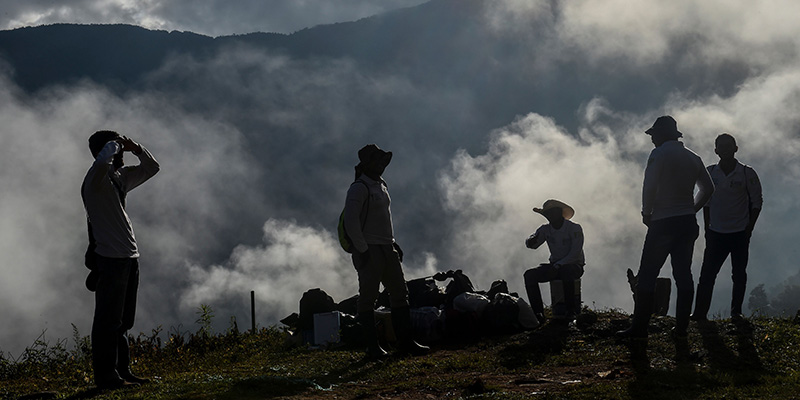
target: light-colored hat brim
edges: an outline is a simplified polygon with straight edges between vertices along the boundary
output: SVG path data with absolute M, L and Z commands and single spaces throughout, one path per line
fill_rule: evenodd
M 554 199 L 550 199 L 545 201 L 542 208 L 533 208 L 533 211 L 541 214 L 545 211 L 549 209 L 556 208 L 562 208 L 562 214 L 565 219 L 571 219 L 575 214 L 575 210 L 570 206 L 565 203 Z

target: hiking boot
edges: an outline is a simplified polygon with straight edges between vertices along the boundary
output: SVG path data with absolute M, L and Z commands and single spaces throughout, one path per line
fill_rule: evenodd
M 120 374 L 124 381 L 132 383 L 141 384 L 146 384 L 151 382 L 151 380 L 147 378 L 143 378 L 136 376 L 129 372 L 126 374 Z
M 680 329 L 676 327 L 671 330 L 671 335 L 674 339 L 679 340 L 684 340 L 688 339 L 688 331 L 685 329 Z
M 131 382 L 121 379 L 118 380 L 97 382 L 97 388 L 101 390 L 112 390 L 126 388 L 130 388 L 139 387 L 141 383 Z
M 616 332 L 615 337 L 622 339 L 642 339 L 647 338 L 649 321 L 654 302 L 654 293 L 639 291 L 637 293 L 634 310 L 633 318 L 630 328 Z
M 407 305 L 406 307 L 398 307 L 391 310 L 392 323 L 400 352 L 410 354 L 414 356 L 419 356 L 428 354 L 430 351 L 430 347 L 422 345 L 413 340 L 412 336 L 411 325 L 410 309 Z
M 695 313 L 690 316 L 690 320 L 700 323 L 707 322 L 709 322 L 709 320 L 706 315 L 700 315 Z
M 359 313 L 359 322 L 362 326 L 364 340 L 367 346 L 366 353 L 367 359 L 376 360 L 384 358 L 389 354 L 380 346 L 377 335 L 374 311 L 365 312 Z

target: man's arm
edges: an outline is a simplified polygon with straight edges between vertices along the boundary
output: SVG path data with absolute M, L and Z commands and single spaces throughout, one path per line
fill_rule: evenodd
M 698 158 L 699 168 L 701 172 L 696 183 L 699 189 L 694 199 L 694 209 L 695 213 L 699 211 L 707 204 L 713 194 L 714 190 L 715 190 L 713 182 L 707 169 L 703 164 L 702 160 Z
M 93 175 L 88 179 L 88 190 L 95 191 L 99 189 L 103 180 L 107 175 L 112 163 L 114 156 L 118 153 L 122 151 L 122 145 L 114 141 L 109 141 L 98 154 L 91 168 L 89 173 Z
M 127 137 L 123 137 L 119 141 L 122 146 L 122 151 L 129 151 L 139 159 L 139 165 L 123 167 L 119 170 L 121 178 L 124 183 L 124 188 L 127 193 L 137 187 L 152 177 L 160 170 L 160 166 L 149 151 L 137 143 Z
M 544 233 L 544 224 L 533 234 L 526 239 L 525 244 L 527 248 L 536 249 L 542 245 L 546 240 L 546 236 Z
M 642 216 L 644 225 L 649 225 L 649 221 L 652 214 L 657 192 L 658 185 L 657 184 L 658 178 L 661 172 L 661 164 L 655 154 L 655 150 L 650 153 L 645 171 L 642 192 Z
M 745 165 L 745 179 L 747 179 L 746 186 L 750 200 L 750 205 L 749 222 L 746 228 L 747 233 L 752 233 L 752 232 L 760 214 L 763 204 L 763 200 L 762 187 L 759 178 L 754 169 L 753 169 Z M 752 173 L 747 174 L 748 170 Z
M 344 211 L 344 223 L 345 229 L 355 248 L 359 253 L 363 253 L 368 250 L 368 246 L 363 235 L 361 217 L 361 211 L 364 206 L 369 194 L 366 184 L 359 183 L 351 185 L 347 193 Z

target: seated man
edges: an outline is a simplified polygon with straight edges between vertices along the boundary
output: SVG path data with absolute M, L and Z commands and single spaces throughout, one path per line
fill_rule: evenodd
M 551 199 L 546 201 L 541 208 L 532 209 L 546 218 L 549 223 L 541 226 L 524 242 L 528 248 L 535 249 L 547 242 L 550 253 L 549 263 L 527 270 L 524 274 L 524 280 L 531 307 L 541 323 L 544 323 L 543 304 L 539 287 L 539 282 L 547 282 L 555 280 L 573 281 L 583 276 L 585 261 L 583 250 L 584 239 L 582 229 L 580 225 L 569 220 L 575 213 L 573 208 L 560 201 Z M 574 285 L 563 284 L 568 321 L 574 318 L 575 300 Z

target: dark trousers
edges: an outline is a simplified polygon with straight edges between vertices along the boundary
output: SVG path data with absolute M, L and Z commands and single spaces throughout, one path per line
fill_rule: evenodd
M 690 215 L 671 217 L 650 222 L 646 236 L 638 274 L 637 293 L 637 299 L 653 299 L 658 275 L 668 256 L 671 260 L 673 275 L 678 292 L 676 302 L 676 327 L 679 332 L 685 332 L 694 296 L 694 285 L 691 268 L 694 244 L 699 234 L 699 228 L 694 214 Z M 646 326 L 652 311 L 652 307 L 634 307 L 634 321 L 640 321 L 639 325 Z
M 109 258 L 98 256 L 97 263 L 98 282 L 95 294 L 96 304 L 91 335 L 93 355 L 92 359 L 95 379 L 95 383 L 99 385 L 113 383 L 122 379 L 121 376 L 130 375 L 129 365 L 130 361 L 127 332 L 134 324 L 139 278 L 138 258 Z
M 694 244 L 699 234 L 699 228 L 697 224 L 695 215 L 687 215 L 667 218 L 650 222 L 645 240 L 638 275 L 637 292 L 654 292 L 658 275 L 668 256 L 671 258 L 672 272 L 678 292 L 694 292 L 694 286 L 691 268 Z
M 729 254 L 731 259 L 733 288 L 732 292 L 731 315 L 741 314 L 745 295 L 747 278 L 746 269 L 749 257 L 749 247 L 750 237 L 746 231 L 731 233 L 718 233 L 707 229 L 706 234 L 706 246 L 697 289 L 698 307 L 701 307 L 701 300 L 704 309 L 695 309 L 703 315 L 707 314 L 716 278 Z
M 532 308 L 535 314 L 543 315 L 543 303 L 539 283 L 548 282 L 555 280 L 560 280 L 565 281 L 563 286 L 565 291 L 565 304 L 568 310 L 574 310 L 574 293 L 574 285 L 568 285 L 567 282 L 577 280 L 583 275 L 584 271 L 583 266 L 575 264 L 562 265 L 557 269 L 551 264 L 542 264 L 537 267 L 531 268 L 524 273 L 524 280 L 526 291 Z
M 357 304 L 358 312 L 372 312 L 379 294 L 381 282 L 389 292 L 391 308 L 409 307 L 408 292 L 399 255 L 391 244 L 379 245 L 369 244 L 366 260 L 362 260 L 363 255 L 356 253 L 352 255 L 354 266 L 358 272 L 359 286 L 359 296 Z

